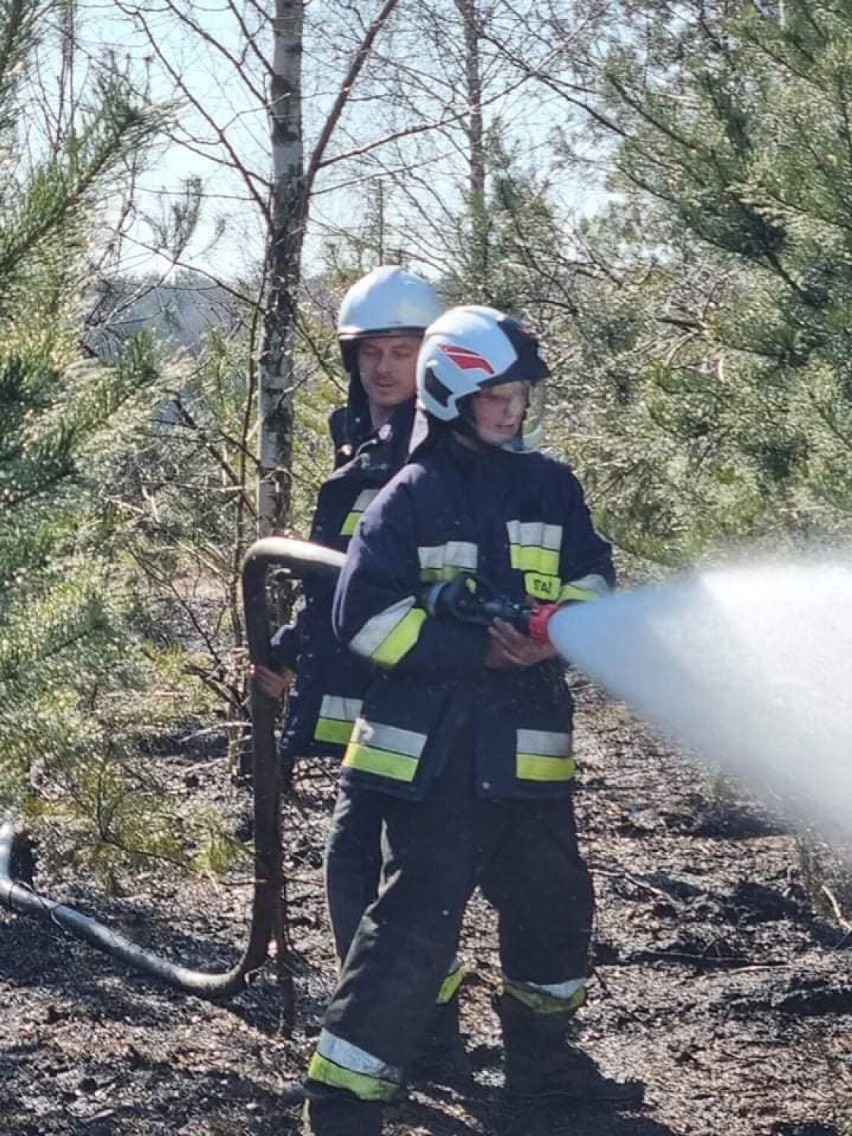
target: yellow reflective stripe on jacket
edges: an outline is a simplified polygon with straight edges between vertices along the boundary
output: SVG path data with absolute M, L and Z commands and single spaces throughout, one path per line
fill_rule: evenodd
M 316 740 L 345 745 L 350 741 L 353 724 L 360 715 L 362 707 L 362 699 L 325 695 L 322 700 L 320 711 L 314 734 Z
M 378 495 L 379 489 L 366 489 L 360 493 L 353 504 L 352 509 L 346 517 L 340 531 L 341 535 L 352 536 L 363 513 L 374 498 Z
M 540 575 L 558 575 L 559 567 L 559 553 L 542 547 L 513 545 L 510 548 L 510 559 L 512 568 L 522 572 L 531 572 Z
M 413 781 L 417 771 L 419 760 L 427 739 L 426 735 L 398 727 L 371 722 L 360 718 L 356 722 L 343 761 L 344 766 L 408 783 Z
M 324 1029 L 321 1033 L 316 1050 L 309 1064 L 308 1079 L 330 1086 L 348 1090 L 362 1100 L 375 1101 L 390 1101 L 399 1095 L 403 1081 L 402 1069 L 389 1064 Z
M 604 577 L 596 574 L 590 574 L 580 579 L 569 582 L 563 586 L 559 594 L 558 602 L 584 602 L 595 601 L 610 592 L 610 588 Z
M 512 568 L 524 572 L 538 573 L 543 575 L 558 576 L 561 544 L 563 531 L 562 526 L 535 521 L 525 522 L 514 520 L 506 523 L 510 547 L 510 559 Z
M 521 1002 L 536 1012 L 545 1014 L 554 1013 L 564 1013 L 578 1008 L 584 1004 L 587 998 L 588 978 L 573 979 L 559 984 L 546 985 L 524 982 L 515 982 L 504 976 L 503 985 L 503 992 Z
M 521 780 L 561 782 L 571 780 L 576 770 L 576 764 L 571 756 L 572 737 L 569 732 L 564 732 L 518 729 L 517 734 L 516 776 Z
M 441 545 L 417 547 L 420 566 L 420 579 L 424 582 L 435 582 L 452 580 L 460 571 L 476 572 L 478 562 L 478 549 L 475 543 L 459 541 L 449 541 Z
M 424 610 L 415 606 L 416 599 L 412 596 L 400 601 L 371 618 L 350 642 L 350 649 L 383 667 L 392 667 L 408 652 L 418 639 L 421 627 L 427 617 Z

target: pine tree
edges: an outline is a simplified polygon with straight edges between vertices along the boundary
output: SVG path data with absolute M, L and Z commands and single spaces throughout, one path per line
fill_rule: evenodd
M 586 306 L 586 365 L 597 377 L 606 412 L 592 458 L 622 540 L 643 554 L 674 561 L 744 536 L 807 543 L 820 534 L 847 533 L 852 512 L 852 485 L 848 457 L 852 436 L 852 242 L 849 222 L 852 14 L 845 8 L 793 0 L 778 11 L 745 3 L 659 23 L 648 55 L 621 50 L 609 61 L 609 109 L 624 132 L 612 185 L 620 198 L 591 234 L 610 270 Z
M 128 155 L 138 153 L 157 129 L 158 114 L 129 100 L 119 81 L 103 80 L 92 105 L 82 108 L 66 141 L 43 146 L 40 155 L 20 145 L 20 127 L 27 114 L 27 77 L 34 47 L 51 18 L 51 8 L 33 0 L 1 0 L 0 5 L 0 503 L 0 800 L 6 807 L 24 811 L 72 784 L 79 803 L 104 774 L 122 738 L 121 690 L 132 687 L 141 654 L 128 630 L 98 484 L 91 484 L 95 456 L 103 452 L 114 420 L 152 380 L 152 356 L 141 348 L 128 351 L 124 365 L 110 369 L 87 357 L 77 340 L 94 231 L 104 223 L 102 209 Z

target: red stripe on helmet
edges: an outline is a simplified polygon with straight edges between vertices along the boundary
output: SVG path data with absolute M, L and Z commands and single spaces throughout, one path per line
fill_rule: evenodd
M 490 376 L 495 374 L 494 368 L 487 359 L 473 350 L 450 344 L 438 344 L 438 348 L 458 367 L 462 370 L 481 370 Z

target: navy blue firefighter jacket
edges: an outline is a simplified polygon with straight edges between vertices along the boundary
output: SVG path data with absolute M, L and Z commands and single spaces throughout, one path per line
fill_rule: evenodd
M 567 465 L 539 453 L 515 454 L 496 449 L 474 453 L 444 430 L 422 448 L 369 506 L 354 537 L 336 589 L 333 620 L 338 637 L 361 657 L 377 665 L 344 756 L 343 782 L 415 799 L 423 798 L 450 758 L 461 721 L 472 715 L 476 792 L 481 797 L 536 797 L 568 794 L 575 767 L 571 754 L 572 702 L 561 661 L 549 660 L 525 669 L 489 669 L 485 667 L 486 628 L 428 615 L 422 601 L 424 585 L 453 578 L 460 571 L 474 572 L 497 592 L 515 601 L 567 602 L 596 599 L 615 583 L 610 545 L 595 532 L 579 483 Z
M 343 648 L 333 634 L 330 617 L 335 581 L 324 578 L 306 579 L 303 586 L 302 605 L 294 622 L 276 632 L 271 642 L 274 667 L 288 667 L 296 672 L 281 736 L 280 750 L 286 761 L 299 756 L 341 755 L 360 710 L 363 691 L 372 670 L 371 664 Z M 406 460 L 414 412 L 413 400 L 397 408 L 388 424 L 375 431 L 362 430 L 360 436 L 340 432 L 342 411 L 332 414 L 330 425 L 339 465 L 320 488 L 309 540 L 345 552 L 365 508 Z

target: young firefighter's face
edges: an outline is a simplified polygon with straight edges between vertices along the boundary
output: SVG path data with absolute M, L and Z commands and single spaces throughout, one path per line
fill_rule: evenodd
M 414 398 L 416 386 L 416 363 L 421 340 L 415 335 L 367 337 L 358 343 L 358 368 L 364 390 L 375 418 L 377 412 L 388 412 L 402 403 Z
M 528 404 L 529 384 L 520 382 L 510 382 L 483 390 L 473 396 L 471 400 L 472 411 L 476 432 L 481 441 L 489 445 L 502 445 L 515 437 L 521 427 Z

